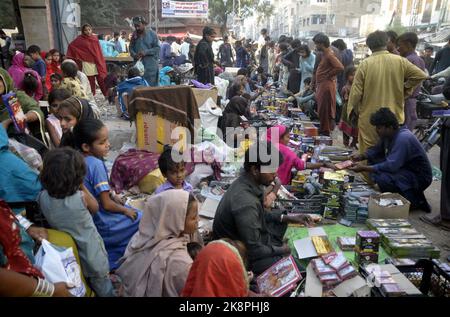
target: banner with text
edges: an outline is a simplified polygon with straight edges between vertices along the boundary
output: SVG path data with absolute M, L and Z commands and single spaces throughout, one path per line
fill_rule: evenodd
M 186 2 L 166 0 L 162 0 L 162 17 L 165 18 L 171 17 L 176 18 L 208 18 L 208 1 L 204 1 Z

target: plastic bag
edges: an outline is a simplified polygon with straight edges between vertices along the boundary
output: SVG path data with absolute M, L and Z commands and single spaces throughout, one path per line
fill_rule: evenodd
M 140 58 L 135 64 L 134 67 L 138 69 L 140 73 L 140 76 L 143 76 L 145 71 L 145 69 L 144 65 L 141 60 Z
M 39 269 L 44 275 L 46 280 L 53 283 L 65 282 L 70 287 L 74 287 L 69 289 L 70 293 L 74 296 L 79 297 L 83 297 L 86 293 L 86 289 L 81 277 L 81 269 L 77 262 L 72 248 L 64 248 L 56 246 L 46 240 L 42 240 L 42 243 L 35 257 L 35 267 Z
M 22 159 L 32 168 L 37 171 L 39 171 L 43 164 L 43 162 L 41 156 L 38 152 L 38 151 L 17 141 L 14 139 L 11 138 L 8 140 L 9 142 L 10 149 L 12 146 L 13 152 L 17 152 Z

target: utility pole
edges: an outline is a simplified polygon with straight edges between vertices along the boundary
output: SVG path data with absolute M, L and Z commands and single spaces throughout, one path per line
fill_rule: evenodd
M 153 26 L 156 33 L 158 33 L 158 26 L 159 22 L 158 17 L 158 0 L 149 0 L 149 26 L 151 27 Z

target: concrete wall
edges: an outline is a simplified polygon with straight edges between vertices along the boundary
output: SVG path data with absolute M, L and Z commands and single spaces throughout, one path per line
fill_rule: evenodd
M 50 0 L 19 0 L 20 9 L 24 30 L 24 34 L 27 47 L 34 44 L 39 46 L 44 51 L 54 48 L 54 38 L 51 17 Z

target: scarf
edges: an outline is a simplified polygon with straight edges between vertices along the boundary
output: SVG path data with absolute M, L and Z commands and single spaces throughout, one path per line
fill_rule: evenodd
M 184 228 L 187 210 L 189 193 L 181 189 L 179 190 L 169 190 L 150 197 L 145 203 L 143 214 L 139 227 L 139 231 L 133 236 L 128 245 L 120 267 L 116 272 L 124 282 L 125 296 L 144 297 L 179 296 L 176 291 L 180 287 L 175 284 L 185 281 L 179 281 L 180 277 L 187 276 L 192 262 L 187 252 L 187 244 L 190 238 L 186 235 L 181 235 Z
M 68 48 L 67 53 L 67 57 L 76 60 L 80 69 L 82 69 L 82 65 L 81 62 L 86 62 L 96 64 L 98 73 L 100 78 L 105 78 L 107 74 L 106 64 L 100 45 L 99 41 L 97 37 L 93 35 L 87 36 L 83 34 L 78 36 L 75 40 L 71 42 Z
M 190 272 L 181 296 L 186 297 L 247 297 L 249 288 L 247 273 L 241 257 L 236 249 L 228 243 L 219 239 L 210 243 L 199 253 L 191 268 Z

